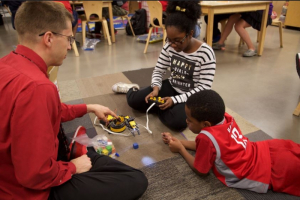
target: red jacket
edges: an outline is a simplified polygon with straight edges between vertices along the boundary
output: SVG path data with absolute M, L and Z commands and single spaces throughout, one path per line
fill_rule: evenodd
M 0 59 L 0 159 L 0 199 L 48 199 L 50 188 L 60 185 L 69 180 L 76 171 L 74 163 L 57 161 L 58 141 L 57 136 L 61 122 L 70 120 L 83 115 L 87 112 L 86 104 L 70 106 L 61 103 L 58 94 L 56 86 L 48 80 L 47 73 L 47 66 L 43 59 L 30 49 L 19 44 L 16 51 Z

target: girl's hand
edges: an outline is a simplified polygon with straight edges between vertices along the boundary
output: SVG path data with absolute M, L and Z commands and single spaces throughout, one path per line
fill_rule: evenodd
M 159 87 L 158 86 L 154 86 L 153 89 L 153 91 L 145 97 L 145 102 L 148 103 L 148 99 L 151 97 L 157 97 L 159 92 Z
M 184 150 L 185 148 L 180 141 L 181 140 L 176 139 L 178 138 L 172 137 L 171 137 L 169 141 L 169 147 L 171 151 L 171 152 L 176 153 L 178 153 Z
M 163 110 L 164 110 L 173 106 L 174 105 L 173 101 L 171 97 L 163 97 L 165 98 L 161 98 L 166 102 L 164 104 L 160 105 L 159 106 L 160 109 Z

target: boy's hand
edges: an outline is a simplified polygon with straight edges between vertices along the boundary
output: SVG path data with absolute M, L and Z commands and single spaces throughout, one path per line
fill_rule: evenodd
M 179 153 L 185 149 L 185 148 L 180 141 L 181 140 L 176 139 L 178 138 L 172 137 L 171 137 L 169 141 L 169 147 L 171 151 L 171 152 L 175 153 Z
M 163 142 L 166 144 L 169 144 L 169 142 L 172 137 L 171 133 L 167 132 L 163 132 L 162 134 L 161 132 Z

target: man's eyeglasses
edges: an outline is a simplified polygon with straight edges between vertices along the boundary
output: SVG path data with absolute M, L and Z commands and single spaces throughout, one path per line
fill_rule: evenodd
M 186 38 L 187 38 L 188 34 L 186 34 L 186 36 L 182 39 L 179 41 L 171 41 L 167 38 L 166 37 L 165 42 L 169 43 L 170 45 L 175 44 L 176 46 L 181 45 L 182 45 Z
M 70 42 L 70 46 L 71 45 L 74 43 L 75 39 L 75 37 L 73 36 L 69 36 L 58 33 L 51 31 L 50 32 L 56 35 L 59 35 L 67 37 L 69 42 Z M 41 36 L 45 35 L 46 32 L 43 33 L 38 35 Z

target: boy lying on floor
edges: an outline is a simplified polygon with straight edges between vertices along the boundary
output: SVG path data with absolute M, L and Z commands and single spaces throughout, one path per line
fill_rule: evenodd
M 249 141 L 241 132 L 233 117 L 225 112 L 225 106 L 223 101 L 219 94 L 212 90 L 206 90 L 194 94 L 188 98 L 185 107 L 187 125 L 192 132 L 198 134 L 194 141 L 179 140 L 167 132 L 162 133 L 162 138 L 165 143 L 169 145 L 171 151 L 175 153 L 180 153 L 192 169 L 197 173 L 201 175 L 207 175 L 212 168 L 217 178 L 227 186 L 237 188 L 246 189 L 260 193 L 266 193 L 269 188 L 276 192 L 283 192 L 294 195 L 300 196 L 300 145 L 290 140 L 273 139 L 264 141 L 254 142 Z M 196 151 L 195 157 L 188 153 L 186 149 L 188 149 Z

